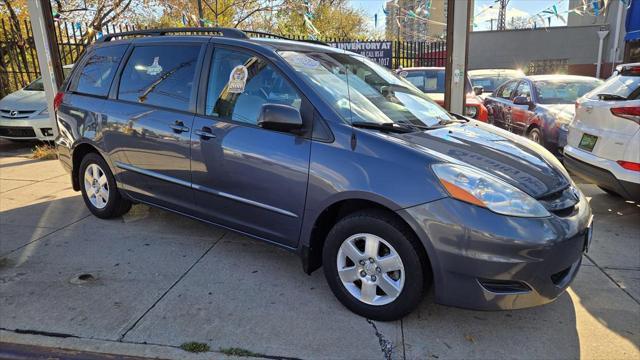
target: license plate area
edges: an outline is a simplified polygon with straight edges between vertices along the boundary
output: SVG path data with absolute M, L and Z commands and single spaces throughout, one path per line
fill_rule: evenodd
M 592 152 L 599 137 L 585 133 L 584 133 L 580 141 L 578 146 L 579 148 L 587 151 Z

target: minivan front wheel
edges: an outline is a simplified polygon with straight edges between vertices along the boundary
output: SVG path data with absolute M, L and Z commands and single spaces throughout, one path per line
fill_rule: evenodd
M 358 212 L 348 216 L 338 222 L 329 233 L 323 249 L 323 264 L 325 276 L 336 297 L 348 308 L 358 314 L 371 319 L 386 321 L 398 319 L 412 311 L 421 300 L 425 285 L 423 266 L 419 255 L 415 238 L 399 220 L 381 211 L 374 210 Z
M 95 216 L 106 219 L 123 215 L 131 208 L 131 202 L 121 196 L 117 188 L 114 177 L 104 159 L 99 155 L 95 153 L 88 153 L 82 160 L 78 174 L 82 194 L 85 204 Z

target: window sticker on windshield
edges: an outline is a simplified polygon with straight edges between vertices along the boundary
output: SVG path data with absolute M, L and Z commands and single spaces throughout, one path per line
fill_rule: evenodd
M 303 54 L 295 54 L 288 56 L 287 59 L 292 65 L 297 66 L 304 68 L 311 69 L 315 69 L 320 65 L 319 61 L 316 60 Z
M 247 68 L 243 65 L 237 65 L 232 71 L 230 75 L 227 89 L 229 93 L 240 93 L 244 92 L 245 87 L 248 75 Z
M 153 76 L 157 75 L 163 71 L 163 69 L 161 65 L 160 67 L 159 61 L 159 57 L 154 57 L 153 64 L 147 67 L 145 72 L 149 75 Z

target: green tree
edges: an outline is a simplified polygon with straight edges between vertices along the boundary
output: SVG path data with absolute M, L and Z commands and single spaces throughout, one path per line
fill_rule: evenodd
M 277 13 L 275 29 L 282 35 L 291 36 L 315 36 L 319 38 L 344 38 L 355 39 L 366 38 L 368 34 L 368 30 L 364 14 L 360 11 L 351 7 L 347 0 L 309 0 L 310 6 L 309 8 L 302 0 L 294 1 L 287 7 L 280 9 Z M 310 20 L 305 22 L 305 17 Z M 313 29 L 317 29 L 317 33 Z

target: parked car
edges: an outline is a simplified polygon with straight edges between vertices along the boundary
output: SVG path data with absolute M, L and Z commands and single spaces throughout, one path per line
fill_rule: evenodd
M 174 32 L 199 32 L 189 28 L 133 32 L 133 36 L 109 34 L 88 49 L 55 100 L 60 131 L 57 146 L 61 163 L 69 172 L 74 190 L 81 191 L 86 206 L 98 218 L 112 218 L 126 213 L 133 203 L 145 203 L 223 227 L 279 246 L 300 255 L 304 270 L 309 273 L 323 266 L 327 282 L 338 299 L 351 310 L 370 319 L 391 320 L 400 318 L 418 306 L 428 285 L 434 284 L 436 302 L 477 309 L 510 309 L 528 307 L 550 302 L 563 292 L 576 275 L 591 234 L 591 207 L 556 158 L 535 143 L 492 126 L 461 116 L 452 116 L 401 77 L 361 55 L 309 42 L 250 38 L 239 29 L 204 29 L 211 35 L 171 36 Z
M 500 85 L 507 81 L 524 77 L 525 75 L 521 70 L 511 69 L 477 69 L 468 71 L 468 75 L 472 84 L 474 91 L 478 93 L 483 98 L 494 92 Z
M 565 147 L 565 166 L 572 171 L 593 182 L 606 191 L 617 194 L 627 199 L 640 202 L 640 63 L 619 66 L 616 74 L 601 85 L 578 100 L 575 105 L 576 115 L 569 127 L 568 143 Z
M 4 138 L 12 140 L 30 140 L 51 141 L 55 140 L 56 131 L 55 120 L 49 117 L 42 79 L 40 77 L 22 89 L 8 95 L 0 100 L 0 138 Z M 67 76 L 71 71 L 73 65 L 66 65 L 63 69 L 64 75 Z
M 396 73 L 405 78 L 419 89 L 428 95 L 432 100 L 436 101 L 439 105 L 444 106 L 445 78 L 445 67 L 412 67 L 398 69 Z M 473 93 L 470 80 L 466 78 L 465 88 L 467 92 L 464 115 L 485 122 L 487 121 L 487 111 L 478 95 Z
M 488 111 L 489 123 L 526 137 L 535 142 L 542 145 L 555 155 L 561 155 L 561 151 L 566 143 L 566 133 L 568 126 L 574 115 L 574 103 L 578 98 L 602 83 L 602 80 L 591 77 L 567 75 L 535 75 L 508 81 L 497 88 L 492 95 L 485 98 L 484 103 Z

